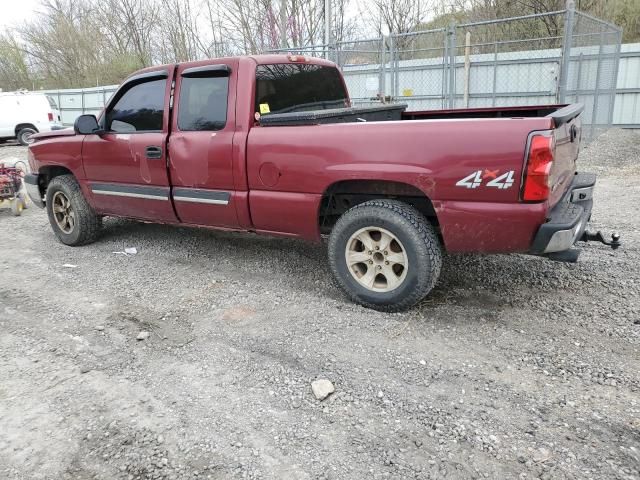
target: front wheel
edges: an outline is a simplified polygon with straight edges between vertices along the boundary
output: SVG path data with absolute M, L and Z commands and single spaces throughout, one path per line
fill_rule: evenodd
M 438 237 L 433 227 L 420 212 L 413 207 L 400 201 L 381 199 L 366 202 L 351 208 L 338 220 L 331 233 L 328 249 L 331 270 L 339 285 L 353 301 L 367 307 L 383 311 L 399 311 L 411 307 L 429 293 L 435 284 L 440 272 L 442 261 L 442 252 Z
M 46 204 L 49 220 L 54 233 L 62 243 L 71 246 L 83 245 L 95 241 L 99 234 L 101 224 L 101 220 L 86 200 L 78 183 L 72 175 L 61 175 L 52 179 L 47 188 L 46 195 Z

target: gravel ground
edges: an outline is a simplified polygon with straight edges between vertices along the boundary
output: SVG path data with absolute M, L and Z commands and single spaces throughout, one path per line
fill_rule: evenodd
M 431 297 L 404 314 L 383 314 L 348 303 L 331 282 L 324 248 L 300 242 L 106 219 L 104 235 L 95 245 L 68 248 L 55 241 L 44 212 L 32 206 L 19 218 L 2 209 L 0 215 L 0 479 L 212 479 L 515 478 L 640 478 L 640 269 L 640 133 L 611 130 L 582 152 L 581 167 L 600 173 L 592 226 L 621 232 L 624 246 L 616 252 L 596 243 L 585 246 L 579 264 L 568 265 L 525 256 L 458 256 L 445 258 L 443 275 Z M 336 391 L 321 402 L 312 394 L 311 381 L 328 378 Z M 27 156 L 22 147 L 0 146 L 0 158 Z M 136 256 L 113 254 L 125 247 L 137 247 Z

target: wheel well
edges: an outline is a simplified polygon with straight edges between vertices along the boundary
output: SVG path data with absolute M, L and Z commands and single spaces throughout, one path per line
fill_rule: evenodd
M 397 199 L 413 206 L 424 215 L 440 235 L 438 219 L 431 200 L 418 188 L 409 184 L 391 181 L 371 180 L 347 180 L 332 184 L 323 194 L 319 211 L 319 225 L 321 234 L 329 234 L 340 216 L 354 206 L 367 201 L 380 198 Z
M 39 172 L 38 181 L 40 191 L 44 197 L 47 188 L 52 179 L 58 176 L 65 175 L 74 175 L 70 170 L 65 167 L 59 166 L 44 166 L 39 169 L 38 174 Z
M 15 135 L 17 136 L 20 131 L 25 128 L 31 128 L 38 132 L 38 130 L 35 126 L 35 125 L 27 123 L 21 123 L 23 124 L 18 124 L 15 128 Z

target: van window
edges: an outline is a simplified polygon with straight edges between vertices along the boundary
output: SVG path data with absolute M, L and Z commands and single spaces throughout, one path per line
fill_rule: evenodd
M 137 84 L 128 89 L 109 110 L 106 115 L 106 130 L 121 133 L 128 133 L 146 131 L 161 131 L 163 127 L 163 120 L 166 79 L 160 79 Z
M 303 111 L 340 108 L 348 106 L 348 95 L 337 68 L 333 67 L 311 64 L 267 64 L 256 67 L 256 88 L 255 111 L 261 114 L 272 113 L 298 112 Z
M 210 131 L 223 129 L 226 123 L 229 76 L 223 77 L 183 77 L 181 81 L 178 120 L 178 128 L 183 131 Z
M 50 107 L 57 110 L 58 108 L 57 104 L 54 99 L 53 97 L 47 95 L 46 97 Z

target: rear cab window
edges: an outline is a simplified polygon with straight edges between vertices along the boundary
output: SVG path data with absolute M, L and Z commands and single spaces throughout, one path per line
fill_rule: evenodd
M 342 108 L 349 106 L 348 96 L 341 76 L 336 67 L 311 64 L 280 63 L 282 64 L 268 64 L 258 65 L 256 69 L 256 87 L 255 112 L 261 115 L 266 115 L 272 113 L 283 113 Z

